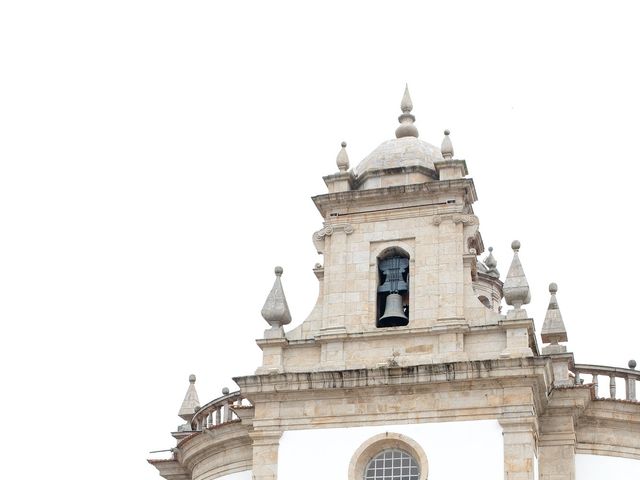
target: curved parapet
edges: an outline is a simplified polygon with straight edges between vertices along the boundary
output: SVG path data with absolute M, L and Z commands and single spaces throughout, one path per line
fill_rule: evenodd
M 576 453 L 601 455 L 628 458 L 640 460 L 640 402 L 606 399 L 599 399 L 592 402 L 578 419 L 576 427 Z
M 635 361 L 630 361 L 629 364 L 634 367 L 628 369 L 615 367 L 591 365 L 585 364 L 576 364 L 574 371 L 576 384 L 581 384 L 585 382 L 585 375 L 590 376 L 591 384 L 595 385 L 595 394 L 596 398 L 622 399 L 630 401 L 637 401 L 636 390 L 636 382 L 640 380 L 640 371 L 635 371 Z M 599 388 L 602 376 L 608 378 L 608 396 L 599 396 L 604 391 Z M 624 389 L 624 394 L 621 395 L 619 391 L 621 385 Z
M 149 460 L 158 470 L 163 478 L 173 480 L 210 480 L 227 475 L 252 469 L 252 442 L 250 435 L 252 428 L 254 406 L 237 391 L 230 393 L 226 389 L 224 395 L 199 408 L 194 414 L 188 429 L 174 434 L 179 441 L 172 451 L 172 458 L 165 460 Z
M 179 442 L 177 448 L 178 452 L 177 459 L 182 466 L 191 473 L 191 480 L 214 479 L 226 475 L 252 469 L 252 442 L 250 435 L 251 427 L 242 424 L 241 420 L 233 420 L 216 426 L 206 427 L 202 432 L 197 432 Z
M 633 368 L 623 368 L 593 365 L 577 364 L 574 371 L 577 385 L 590 386 L 592 399 L 577 419 L 576 430 L 576 449 L 577 453 L 629 458 L 640 460 L 640 403 L 637 398 L 636 389 L 636 382 L 640 381 L 640 373 Z M 630 367 L 635 367 L 635 361 L 630 361 Z
M 242 420 L 243 418 L 248 420 L 252 417 L 253 407 L 248 400 L 243 397 L 239 391 L 227 393 L 220 397 L 213 400 L 197 410 L 191 421 L 191 429 L 194 431 L 200 431 L 204 429 L 221 425 L 229 422 Z

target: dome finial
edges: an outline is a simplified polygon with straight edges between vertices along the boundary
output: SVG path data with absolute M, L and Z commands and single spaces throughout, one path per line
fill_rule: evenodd
M 400 124 L 395 133 L 397 138 L 410 137 L 419 137 L 418 131 L 414 124 L 415 120 L 415 116 L 410 113 L 412 111 L 413 107 L 407 84 L 401 101 L 401 109 L 403 113 L 398 118 Z
M 402 100 L 401 101 L 401 111 L 404 113 L 409 113 L 412 111 L 413 107 L 412 101 L 410 95 L 408 88 L 408 84 L 405 84 L 405 88 Z
M 454 151 L 453 148 L 452 143 L 449 136 L 450 132 L 448 129 L 443 131 L 445 136 L 442 142 L 441 147 L 441 154 L 445 160 L 449 160 L 453 158 Z
M 484 260 L 484 264 L 486 265 L 487 269 L 487 274 L 492 276 L 498 279 L 500 275 L 497 269 L 497 262 L 493 254 L 493 247 L 488 248 L 489 253 Z
M 347 144 L 344 140 L 341 144 L 341 149 L 338 154 L 336 159 L 336 163 L 338 167 L 340 172 L 346 172 L 349 168 L 349 158 L 346 149 Z

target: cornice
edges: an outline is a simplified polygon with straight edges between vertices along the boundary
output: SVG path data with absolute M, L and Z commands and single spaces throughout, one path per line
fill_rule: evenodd
M 311 197 L 323 217 L 327 217 L 328 209 L 353 206 L 354 204 L 387 205 L 395 199 L 402 202 L 405 206 L 410 206 L 411 201 L 424 199 L 425 195 L 444 193 L 464 192 L 465 198 L 465 203 L 472 203 L 477 200 L 477 196 L 474 183 L 471 178 L 458 179 L 426 182 L 418 184 L 404 185 L 362 190 L 355 190 L 324 194 Z
M 445 382 L 466 382 L 474 380 L 495 379 L 514 377 L 519 378 L 540 377 L 544 385 L 550 384 L 548 364 L 550 360 L 540 357 L 528 357 L 490 360 L 431 364 L 403 367 L 391 367 L 383 366 L 375 368 L 310 372 L 273 373 L 266 375 L 255 375 L 233 378 L 245 395 L 302 391 L 346 389 L 387 386 L 388 385 L 411 385 L 434 384 Z

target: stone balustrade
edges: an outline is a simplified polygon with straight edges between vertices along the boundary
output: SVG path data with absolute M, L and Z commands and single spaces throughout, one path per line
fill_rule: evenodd
M 194 416 L 191 421 L 191 427 L 193 431 L 201 431 L 207 428 L 224 424 L 233 421 L 239 421 L 240 418 L 234 409 L 251 406 L 248 400 L 241 395 L 240 391 L 226 393 L 222 396 L 208 403 L 196 411 Z
M 637 402 L 636 391 L 636 382 L 640 380 L 640 371 L 635 371 L 636 362 L 632 359 L 629 363 L 629 368 L 623 368 L 582 364 L 576 364 L 574 370 L 576 384 L 581 384 L 585 382 L 583 375 L 591 375 L 591 383 L 595 385 L 596 389 L 596 394 L 598 397 L 600 377 L 607 377 L 609 386 L 609 396 L 599 397 L 600 398 L 617 399 Z M 624 396 L 618 394 L 617 389 L 618 383 L 623 384 L 625 389 Z M 616 381 L 621 378 L 621 382 Z

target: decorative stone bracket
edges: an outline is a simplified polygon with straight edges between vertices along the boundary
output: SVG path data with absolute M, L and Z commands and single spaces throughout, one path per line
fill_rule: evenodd
M 474 215 L 464 214 L 445 214 L 443 215 L 435 215 L 433 218 L 432 223 L 437 226 L 446 221 L 451 221 L 456 224 L 462 223 L 465 225 L 479 225 L 479 221 L 478 217 Z
M 347 236 L 354 232 L 354 228 L 351 224 L 347 223 L 343 223 L 327 224 L 325 223 L 324 227 L 314 233 L 312 237 L 314 245 L 316 249 L 318 254 L 324 254 L 325 237 L 330 236 L 335 232 L 343 231 Z
M 475 249 L 476 254 L 481 253 L 484 249 L 480 235 L 478 231 L 479 227 L 479 220 L 477 216 L 470 214 L 465 214 L 456 213 L 450 214 L 435 215 L 432 220 L 433 225 L 438 226 L 445 222 L 452 222 L 455 224 L 462 224 L 465 242 L 464 246 L 466 253 L 471 253 L 471 249 Z

